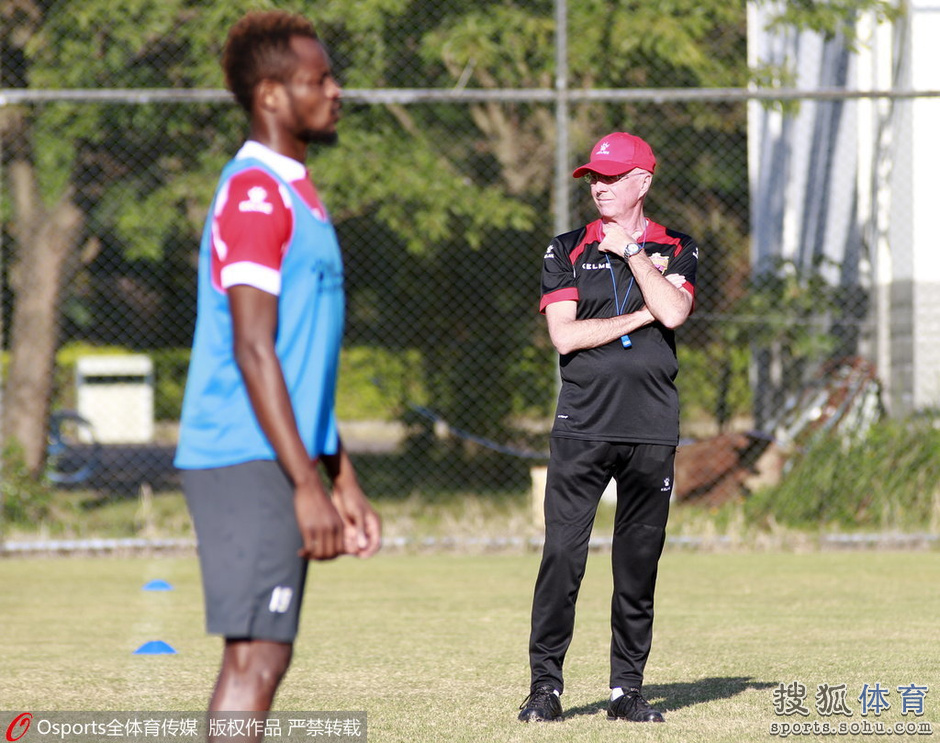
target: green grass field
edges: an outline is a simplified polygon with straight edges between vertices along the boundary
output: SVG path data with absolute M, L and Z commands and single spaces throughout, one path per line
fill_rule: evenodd
M 862 721 L 857 698 L 865 684 L 888 686 L 892 708 L 872 719 L 891 724 L 915 720 L 902 714 L 897 686 L 928 685 L 921 721 L 940 729 L 940 554 L 933 552 L 702 553 L 668 550 L 661 563 L 654 648 L 647 670 L 646 695 L 666 711 L 667 724 L 645 726 L 607 722 L 603 710 L 607 689 L 609 554 L 592 554 L 581 595 L 576 632 L 567 663 L 564 723 L 525 726 L 514 719 L 528 686 L 526 655 L 529 602 L 538 559 L 536 554 L 460 555 L 387 554 L 368 561 L 341 560 L 312 568 L 295 660 L 276 702 L 278 710 L 366 710 L 372 743 L 432 741 L 664 741 L 669 743 L 767 741 L 771 724 L 795 720 L 775 714 L 773 689 L 796 681 L 806 686 L 809 721 L 822 720 L 813 703 L 818 684 L 847 684 L 852 723 Z M 0 560 L 0 710 L 200 710 L 204 705 L 217 668 L 220 640 L 204 635 L 198 567 L 194 557 L 11 559 Z M 178 655 L 138 656 L 132 652 L 146 641 L 160 639 L 176 647 Z M 175 586 L 170 592 L 143 592 L 145 582 L 160 578 Z M 839 735 L 830 740 L 872 740 L 872 736 Z

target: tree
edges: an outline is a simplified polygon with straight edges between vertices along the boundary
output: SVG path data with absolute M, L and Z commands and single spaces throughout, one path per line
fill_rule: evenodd
M 348 102 L 341 147 L 320 152 L 312 164 L 350 258 L 350 336 L 364 342 L 421 349 L 433 402 L 454 424 L 493 437 L 504 434 L 514 395 L 506 385 L 511 364 L 534 345 L 545 358 L 545 375 L 531 384 L 550 387 L 552 355 L 533 306 L 537 294 L 538 260 L 552 230 L 550 189 L 555 120 L 550 105 L 520 102 L 472 103 L 468 123 L 463 104 L 363 106 Z M 187 334 L 193 310 L 189 285 L 195 244 L 218 171 L 245 132 L 242 115 L 231 103 L 152 105 L 59 103 L 0 109 L 0 127 L 10 185 L 2 191 L 4 223 L 13 241 L 11 363 L 4 423 L 6 435 L 19 439 L 34 473 L 41 469 L 59 319 L 89 338 L 148 344 L 177 343 Z M 0 0 L 3 87 L 60 88 L 221 88 L 218 56 L 229 25 L 249 7 L 286 7 L 283 2 L 192 3 L 184 0 Z M 551 87 L 554 76 L 553 2 L 409 0 L 323 0 L 312 12 L 347 88 Z M 729 303 L 746 285 L 747 226 L 740 209 L 747 197 L 744 106 L 709 107 L 681 103 L 655 109 L 649 104 L 587 103 L 572 107 L 572 147 L 583 154 L 604 131 L 628 127 L 648 135 L 668 168 L 656 188 L 657 218 L 685 227 L 705 245 L 720 245 L 705 268 L 703 305 Z M 655 4 L 634 0 L 570 0 L 570 84 L 573 88 L 742 86 L 745 82 L 745 4 L 680 0 Z M 146 340 L 127 335 L 126 323 L 104 323 L 98 302 L 130 311 L 139 306 L 157 323 L 180 311 L 184 321 L 173 331 L 162 325 Z M 830 8 L 828 3 L 801 2 L 782 17 L 802 24 L 824 17 L 824 29 L 835 28 L 856 11 L 888 4 L 861 0 Z M 96 292 L 105 256 L 117 256 L 128 270 L 125 283 Z M 708 154 L 717 139 L 741 158 L 717 161 Z M 395 309 L 405 310 L 409 322 L 391 322 Z
M 37 171 L 30 162 L 29 132 L 25 117 L 14 111 L 4 111 L 0 123 L 0 137 L 14 143 L 13 154 L 8 163 L 11 207 L 16 217 L 11 223 L 10 234 L 21 244 L 32 248 L 16 255 L 10 266 L 10 284 L 18 299 L 10 324 L 11 346 L 19 351 L 11 358 L 4 399 L 5 436 L 21 442 L 26 467 L 35 474 L 42 465 L 52 373 L 51 362 L 57 329 L 59 292 L 64 277 L 66 261 L 75 244 L 82 225 L 82 216 L 72 204 L 72 184 L 61 184 L 56 194 L 43 193 Z M 19 59 L 24 43 L 37 29 L 42 14 L 39 6 L 30 2 L 4 3 L 1 15 L 5 22 L 0 48 L 4 58 Z M 16 82 L 18 76 L 9 63 L 3 66 L 3 83 Z
M 109 107 L 56 103 L 4 109 L 0 127 L 9 179 L 4 208 L 14 246 L 9 283 L 14 296 L 9 342 L 10 362 L 3 422 L 5 438 L 19 441 L 28 470 L 37 476 L 43 468 L 48 414 L 53 382 L 54 354 L 58 344 L 64 290 L 81 266 L 91 261 L 113 225 L 101 214 L 108 205 L 108 189 L 120 181 L 125 188 L 139 172 L 139 163 L 122 162 L 114 149 L 115 141 L 130 149 L 140 122 Z M 32 2 L 28 0 L 7 0 L 1 4 L 4 87 L 60 88 L 135 87 L 206 84 L 204 50 L 219 47 L 210 27 L 192 23 L 193 13 L 180 0 L 157 3 L 140 0 L 117 2 Z M 228 3 L 223 9 L 204 13 L 218 23 L 234 20 L 238 9 Z M 150 149 L 157 160 L 167 147 Z M 133 241 L 135 249 L 146 250 L 145 241 Z
M 63 307 L 70 322 L 91 336 L 121 332 L 96 314 L 87 288 L 103 255 L 114 254 L 157 271 L 182 250 L 191 258 L 215 179 L 244 132 L 243 115 L 231 104 L 204 106 L 144 106 L 58 103 L 4 110 L 4 140 L 15 144 L 4 151 L 13 188 L 3 192 L 13 242 L 11 364 L 6 390 L 5 435 L 21 443 L 30 470 L 37 476 L 42 469 L 54 357 Z M 222 87 L 217 58 L 228 27 L 255 1 L 196 7 L 180 0 L 157 3 L 145 0 L 16 3 L 2 4 L 5 20 L 2 43 L 18 65 L 9 64 L 12 87 L 57 88 Z M 340 222 L 385 201 L 377 217 L 385 232 L 414 252 L 422 251 L 417 239 L 444 242 L 458 229 L 471 244 L 479 245 L 490 225 L 527 224 L 499 189 L 466 183 L 466 175 L 417 135 L 403 148 L 387 144 L 398 135 L 386 120 L 376 130 L 351 137 L 361 152 L 385 152 L 381 162 L 367 161 L 356 173 L 380 187 L 367 198 L 349 199 L 336 217 Z M 349 170 L 343 159 L 326 159 L 322 167 L 326 183 Z M 152 277 L 142 276 L 125 293 L 129 302 L 145 296 Z M 432 189 L 423 173 L 438 172 Z M 80 270 L 82 281 L 69 281 Z

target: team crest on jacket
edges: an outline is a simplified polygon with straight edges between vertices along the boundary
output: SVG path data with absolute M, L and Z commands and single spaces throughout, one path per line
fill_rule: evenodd
M 663 274 L 669 265 L 669 257 L 664 256 L 660 253 L 654 253 L 650 255 L 650 259 L 654 266 Z

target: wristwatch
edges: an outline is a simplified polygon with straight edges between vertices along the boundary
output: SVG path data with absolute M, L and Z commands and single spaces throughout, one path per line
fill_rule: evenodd
M 632 242 L 627 244 L 624 248 L 623 256 L 625 259 L 633 256 L 639 253 L 643 249 L 636 242 Z

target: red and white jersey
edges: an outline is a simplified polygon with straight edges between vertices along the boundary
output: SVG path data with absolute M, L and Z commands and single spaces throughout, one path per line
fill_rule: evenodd
M 241 284 L 249 285 L 279 296 L 281 289 L 280 271 L 285 252 L 292 239 L 296 223 L 290 195 L 283 186 L 264 169 L 252 168 L 237 173 L 220 185 L 212 217 L 212 256 L 211 273 L 213 286 L 222 293 L 230 286 Z M 279 154 L 256 142 L 250 141 L 242 146 L 235 161 L 250 158 L 261 160 L 284 179 L 306 203 L 315 217 L 326 224 L 329 217 L 303 164 Z

